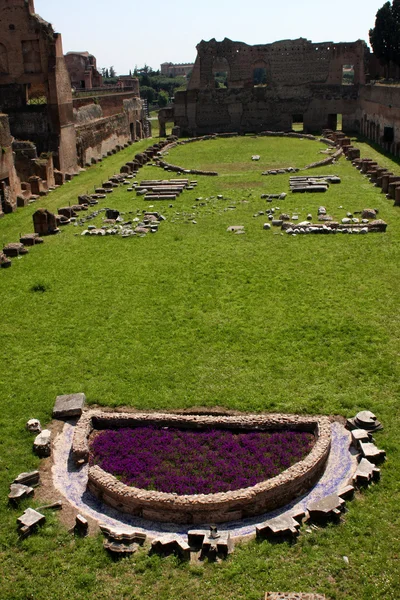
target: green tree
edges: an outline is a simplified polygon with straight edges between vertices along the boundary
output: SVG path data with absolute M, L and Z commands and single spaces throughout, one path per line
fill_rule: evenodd
M 158 96 L 158 106 L 161 108 L 166 107 L 169 102 L 169 98 L 168 94 L 164 91 L 160 91 L 159 95 Z
M 110 78 L 115 78 L 116 76 L 116 72 L 113 66 L 112 65 L 109 69 L 109 74 Z
M 392 62 L 400 67 L 400 0 L 392 0 L 392 4 L 388 1 L 377 11 L 376 16 L 375 27 L 369 30 L 369 39 L 375 55 L 383 63 L 387 65 Z
M 140 89 L 140 97 L 147 100 L 149 104 L 153 104 L 155 100 L 157 92 L 151 87 L 147 86 L 141 86 Z

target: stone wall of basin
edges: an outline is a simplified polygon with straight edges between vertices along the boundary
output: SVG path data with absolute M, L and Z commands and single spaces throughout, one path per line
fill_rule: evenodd
M 212 522 L 219 523 L 233 521 L 265 513 L 285 505 L 297 497 L 307 492 L 319 479 L 324 469 L 329 454 L 331 442 L 331 427 L 328 417 L 314 417 L 274 414 L 222 416 L 151 413 L 112 413 L 93 411 L 87 411 L 81 418 L 76 427 L 72 448 L 72 454 L 76 463 L 89 461 L 89 437 L 94 430 L 114 429 L 153 425 L 198 429 L 209 427 L 248 430 L 266 430 L 293 429 L 313 432 L 316 437 L 316 442 L 311 452 L 302 460 L 275 477 L 251 487 L 222 493 L 179 496 L 175 494 L 144 490 L 125 485 L 98 466 L 89 466 L 88 490 L 99 499 L 119 511 L 154 521 L 193 524 Z

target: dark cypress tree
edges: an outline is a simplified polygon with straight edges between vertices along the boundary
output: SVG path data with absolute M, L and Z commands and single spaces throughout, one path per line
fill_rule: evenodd
M 375 27 L 369 30 L 369 34 L 370 42 L 373 49 L 374 53 L 381 62 L 385 64 L 393 63 L 400 66 L 400 0 L 392 0 L 392 4 L 388 1 L 378 10 L 376 16 Z

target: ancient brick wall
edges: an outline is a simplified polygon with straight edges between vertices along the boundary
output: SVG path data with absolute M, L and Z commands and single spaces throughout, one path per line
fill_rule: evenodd
M 103 95 L 87 98 L 78 98 L 74 100 L 74 115 L 76 127 L 78 157 L 79 163 L 83 166 L 91 163 L 92 159 L 99 159 L 115 148 L 143 136 L 145 116 L 141 99 L 131 92 L 119 94 Z
M 14 211 L 17 206 L 17 199 L 21 192 L 21 185 L 14 166 L 14 160 L 12 148 L 12 138 L 10 131 L 7 115 L 0 114 L 0 217 L 5 213 Z
M 400 157 L 400 88 L 393 85 L 377 85 L 367 85 L 362 87 L 360 94 L 359 107 L 357 113 L 359 131 L 369 139 L 378 144 L 387 151 Z
M 11 133 L 16 136 L 13 127 L 18 125 L 18 137 L 24 140 L 29 139 L 34 128 L 35 142 L 39 148 L 40 137 L 42 147 L 53 152 L 56 166 L 66 172 L 77 171 L 76 157 L 73 151 L 74 143 L 74 129 L 72 115 L 72 97 L 70 80 L 63 56 L 61 36 L 55 33 L 51 25 L 35 14 L 33 0 L 3 0 L 0 5 L 0 29 L 1 33 L 0 56 L 0 108 L 10 114 Z M 33 91 L 43 104 L 40 111 L 41 118 L 37 128 L 32 125 L 38 115 L 29 104 Z M 47 127 L 42 126 L 45 117 Z M 31 119 L 24 117 L 31 113 Z
M 79 89 L 90 89 L 94 87 L 100 87 L 102 84 L 102 77 L 97 70 L 95 57 L 87 52 L 82 53 L 74 52 L 69 52 L 64 57 L 71 81 L 72 87 Z
M 98 119 L 76 127 L 77 145 L 78 157 L 79 163 L 83 165 L 90 164 L 93 159 L 97 160 L 113 150 L 118 146 L 122 146 L 131 140 L 131 136 L 127 117 L 125 113 L 121 113 L 112 117 Z
M 175 96 L 175 124 L 181 127 L 182 132 L 192 135 L 201 135 L 214 132 L 235 131 L 241 133 L 267 130 L 290 130 L 294 119 L 301 117 L 306 132 L 317 131 L 330 126 L 334 116 L 341 114 L 348 127 L 353 130 L 356 126 L 356 114 L 359 86 L 365 82 L 368 62 L 368 50 L 365 42 L 359 41 L 353 43 L 337 44 L 330 42 L 315 44 L 301 38 L 297 40 L 286 40 L 265 45 L 251 46 L 226 39 L 222 42 L 202 42 L 197 46 L 198 54 L 187 92 L 178 92 Z M 342 85 L 345 70 L 352 72 L 353 78 L 351 85 Z M 216 75 L 225 75 L 227 88 L 217 88 Z

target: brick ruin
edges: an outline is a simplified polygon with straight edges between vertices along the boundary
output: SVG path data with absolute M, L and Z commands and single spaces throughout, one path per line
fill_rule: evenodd
M 70 76 L 72 87 L 76 89 L 90 89 L 102 86 L 102 77 L 97 68 L 96 58 L 87 52 L 68 52 L 65 56 L 66 65 Z
M 342 116 L 343 130 L 362 133 L 396 155 L 400 150 L 400 119 L 398 109 L 400 105 L 400 88 L 370 82 L 370 72 L 375 76 L 383 75 L 383 69 L 362 39 L 351 43 L 314 43 L 301 38 L 296 40 L 283 40 L 271 44 L 251 46 L 226 39 L 218 43 L 214 38 L 208 42 L 202 41 L 197 47 L 197 57 L 187 90 L 176 93 L 172 117 L 168 110 L 160 111 L 160 129 L 164 131 L 165 123 L 172 118 L 183 134 L 194 136 L 220 132 L 257 133 L 265 130 L 278 131 L 291 131 L 293 122 L 302 122 L 305 132 L 319 132 L 326 128 L 336 130 L 338 116 Z
M 53 186 L 62 184 L 65 177 L 69 178 L 78 173 L 81 167 L 89 165 L 132 142 L 150 135 L 144 103 L 140 98 L 138 81 L 132 81 L 125 90 L 111 90 L 101 88 L 102 80 L 97 70 L 95 58 L 88 53 L 71 53 L 64 58 L 61 35 L 55 32 L 52 26 L 35 13 L 34 0 L 2 0 L 0 7 L 0 135 L 1 143 L 0 182 L 0 216 L 27 202 L 32 195 L 46 194 Z M 71 79 L 76 83 L 76 76 L 83 93 L 73 97 Z

